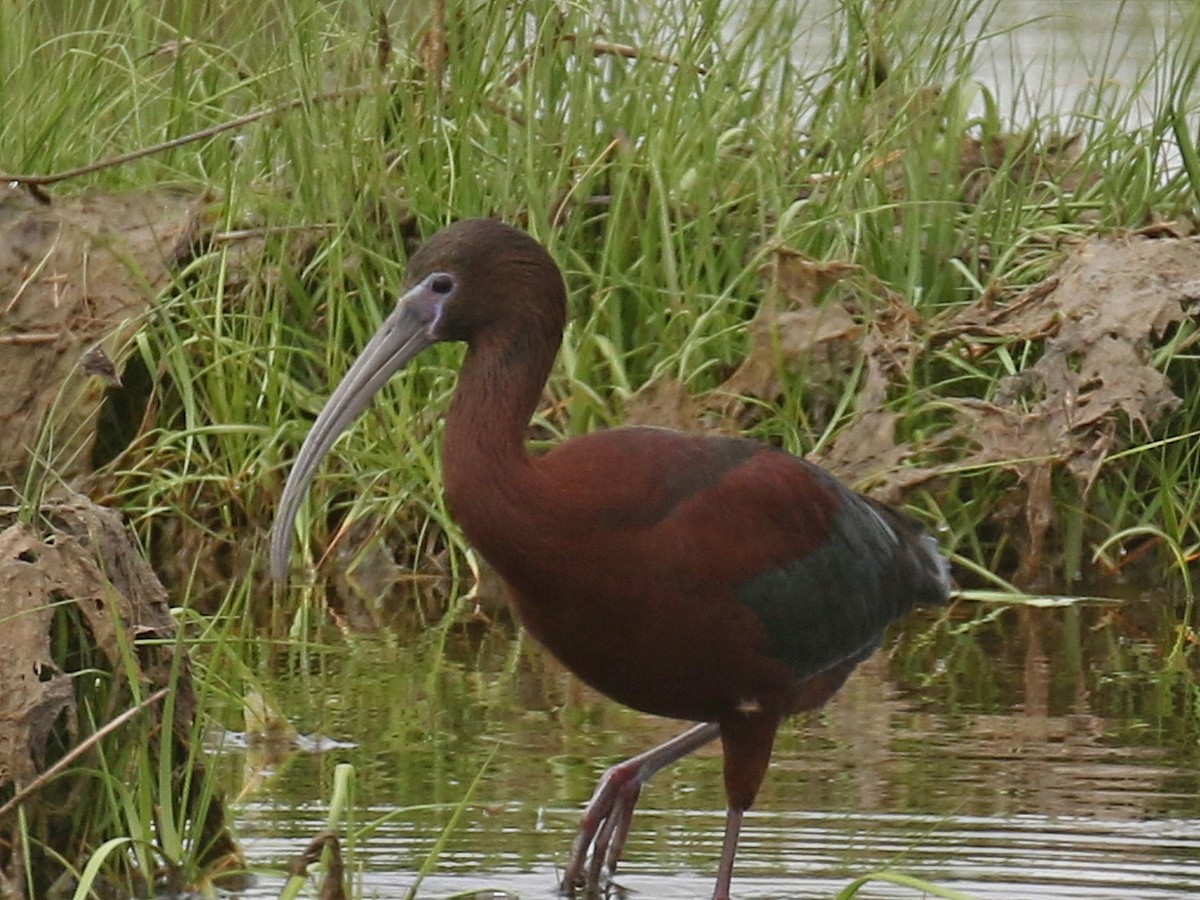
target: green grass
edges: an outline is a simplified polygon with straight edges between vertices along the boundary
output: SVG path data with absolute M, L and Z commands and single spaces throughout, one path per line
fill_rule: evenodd
M 996 509 L 1018 481 L 1008 461 L 953 467 L 968 450 L 942 441 L 956 398 L 995 399 L 1004 379 L 1030 369 L 1046 347 L 1037 336 L 968 345 L 942 329 L 960 311 L 985 296 L 1002 305 L 1047 276 L 1076 240 L 1196 214 L 1200 167 L 1194 136 L 1198 14 L 1181 10 L 1152 61 L 1130 85 L 1107 77 L 1121 48 L 1107 47 L 1074 109 L 1051 109 L 1036 101 L 1048 86 L 1024 82 L 1029 109 L 975 80 L 974 65 L 989 43 L 1006 41 L 991 2 L 687 2 L 555 4 L 545 0 L 451 3 L 440 56 L 422 9 L 386 23 L 387 60 L 376 7 L 365 0 L 276 2 L 268 6 L 66 2 L 0 6 L 0 172 L 57 173 L 276 109 L 242 126 L 49 186 L 50 192 L 123 191 L 170 184 L 208 193 L 202 218 L 214 239 L 188 262 L 124 353 L 150 373 L 150 424 L 96 483 L 131 518 L 177 598 L 245 629 L 300 636 L 324 616 L 325 580 L 383 541 L 401 573 L 448 570 L 470 586 L 469 558 L 439 493 L 438 433 L 461 350 L 440 348 L 391 386 L 327 462 L 299 519 L 301 558 L 311 575 L 275 596 L 263 585 L 265 536 L 287 467 L 318 408 L 396 297 L 407 252 L 443 222 L 492 214 L 523 225 L 547 244 L 568 274 L 572 319 L 534 434 L 543 442 L 622 422 L 628 402 L 646 383 L 676 381 L 698 398 L 720 387 L 750 348 L 748 325 L 767 295 L 762 269 L 778 247 L 858 268 L 825 294 L 867 324 L 883 322 L 898 302 L 913 314 L 915 351 L 882 400 L 913 452 L 905 465 L 946 465 L 944 475 L 907 495 L 909 505 L 931 523 L 945 523 L 949 546 L 977 569 L 1013 577 L 1021 535 Z M 1107 577 L 1125 552 L 1155 541 L 1147 560 L 1190 595 L 1187 567 L 1200 556 L 1200 382 L 1194 321 L 1162 337 L 1152 356 L 1184 402 L 1146 431 L 1119 420 L 1116 444 L 1087 490 L 1059 466 L 1051 487 L 1057 519 L 1050 564 L 1064 583 Z M 839 370 L 783 373 L 780 397 L 750 400 L 745 431 L 798 453 L 827 450 L 858 414 L 867 373 L 861 359 Z M 986 178 L 961 170 L 966 137 L 997 149 Z M 229 593 L 226 582 L 245 578 L 259 585 Z M 798 43 L 815 29 L 834 38 Z M 389 596 L 413 599 L 405 582 Z M 312 571 L 326 551 L 336 562 Z
M 113 499 L 138 520 L 157 557 L 165 544 L 227 559 L 225 576 L 252 571 L 285 469 L 313 414 L 395 297 L 407 251 L 444 221 L 496 214 L 529 227 L 564 265 L 572 291 L 572 321 L 538 429 L 551 439 L 622 422 L 626 402 L 647 382 L 675 380 L 696 396 L 718 387 L 748 350 L 747 324 L 767 292 L 760 271 L 777 247 L 858 266 L 861 274 L 827 293 L 870 321 L 898 297 L 921 320 L 911 370 L 890 382 L 885 399 L 916 464 L 952 462 L 931 437 L 952 424 L 945 398 L 994 398 L 1002 380 L 1033 365 L 1044 347 L 1041 338 L 1007 339 L 975 356 L 937 328 L 982 295 L 1001 302 L 1047 276 L 1074 240 L 1184 214 L 1195 205 L 1197 164 L 1184 126 L 1194 107 L 1196 16 L 1184 14 L 1134 84 L 1114 84 L 1105 70 L 1121 53 L 1109 46 L 1073 109 L 1046 109 L 1036 100 L 1048 85 L 1023 83 L 1030 110 L 976 82 L 972 71 L 988 45 L 1007 39 L 989 2 L 752 4 L 577 5 L 474 3 L 452 8 L 437 56 L 422 12 L 382 26 L 367 3 L 319 4 L 299 0 L 273 5 L 258 23 L 184 3 L 167 14 L 143 5 L 4 14 L 5 114 L 0 160 L 11 172 L 60 171 L 272 109 L 280 112 L 211 137 L 78 178 L 59 190 L 118 190 L 168 182 L 213 192 L 204 217 L 218 239 L 188 265 L 130 348 L 155 377 L 153 429 L 112 468 Z M 415 568 L 428 548 L 461 547 L 436 490 L 438 417 L 452 388 L 456 349 L 441 350 L 391 388 L 326 467 L 300 520 L 304 546 L 323 553 L 346 516 L 378 533 Z M 1068 582 L 1092 573 L 1091 551 L 1123 528 L 1158 526 L 1176 549 L 1161 560 L 1194 558 L 1198 537 L 1187 441 L 1161 443 L 1200 429 L 1196 395 L 1176 388 L 1186 405 L 1146 435 L 1131 427 L 1087 497 L 1061 468 L 1053 478 L 1057 506 L 1074 511 L 1054 538 L 1054 569 Z M 797 452 L 824 451 L 857 413 L 862 367 L 810 379 L 792 372 L 746 423 L 749 433 Z M 1014 569 L 1013 535 L 989 517 L 988 500 L 1014 488 L 1013 470 L 1003 463 L 959 474 L 910 499 L 932 521 L 946 521 L 958 549 L 1008 577 Z M 1181 328 L 1156 350 L 1156 365 L 1184 388 L 1195 383 L 1194 325 Z M 965 139 L 987 148 L 985 175 L 963 170 Z M 812 42 L 801 59 L 793 38 L 816 30 L 841 40 Z M 205 581 L 206 572 L 173 571 L 174 582 Z

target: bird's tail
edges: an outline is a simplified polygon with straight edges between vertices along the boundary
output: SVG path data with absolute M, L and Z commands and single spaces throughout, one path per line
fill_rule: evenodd
M 936 583 L 941 590 L 941 597 L 939 603 L 947 602 L 954 587 L 949 561 L 941 551 L 940 547 L 935 538 L 927 532 L 923 531 L 920 536 L 920 547 L 927 559 L 931 573 Z
M 899 540 L 894 559 L 905 571 L 899 582 L 911 587 L 909 601 L 912 606 L 923 605 L 945 605 L 954 589 L 949 562 L 942 552 L 935 538 L 928 532 L 920 521 L 904 512 L 869 499 L 872 506 L 891 527 Z

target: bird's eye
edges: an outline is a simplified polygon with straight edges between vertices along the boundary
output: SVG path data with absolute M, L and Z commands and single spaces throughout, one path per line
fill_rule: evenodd
M 430 277 L 429 283 L 429 287 L 435 294 L 445 295 L 452 292 L 456 283 L 454 277 L 445 273 L 438 273 Z

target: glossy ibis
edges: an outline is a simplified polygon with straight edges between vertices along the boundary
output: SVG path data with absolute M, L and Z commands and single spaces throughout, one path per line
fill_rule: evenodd
M 581 679 L 621 703 L 654 714 L 699 723 L 672 740 L 607 771 L 587 807 L 563 875 L 562 890 L 596 893 L 616 869 L 641 788 L 656 771 L 719 737 L 723 745 L 728 817 L 713 898 L 728 899 L 740 825 L 762 782 L 779 724 L 789 714 L 821 706 L 880 644 L 884 628 L 915 605 L 944 603 L 950 588 L 946 562 L 915 519 L 849 489 L 811 463 L 752 441 L 643 427 L 613 429 L 573 438 L 537 458 L 527 454 L 524 437 L 562 338 L 567 297 L 561 272 L 544 247 L 522 231 L 492 220 L 468 220 L 443 228 L 412 256 L 402 297 L 331 396 L 303 445 L 284 490 L 271 539 L 271 574 L 284 578 L 294 516 L 321 459 L 390 377 L 427 346 L 448 340 L 469 345 L 445 424 L 442 465 L 448 506 L 467 538 L 508 584 L 512 603 L 527 629 Z

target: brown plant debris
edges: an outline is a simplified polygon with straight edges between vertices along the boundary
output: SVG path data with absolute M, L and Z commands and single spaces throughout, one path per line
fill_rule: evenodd
M 15 815 L 0 816 L 0 871 L 15 884 L 26 884 L 22 870 L 27 852 L 36 864 L 34 879 L 38 883 L 59 868 L 56 859 L 67 859 L 80 868 L 91 850 L 106 837 L 79 820 L 80 808 L 102 803 L 100 778 L 67 774 L 38 785 L 49 764 L 93 734 L 77 705 L 85 697 L 90 705 L 97 699 L 84 672 L 108 671 L 105 708 L 91 708 L 91 716 L 110 721 L 138 702 L 130 686 L 137 683 L 146 694 L 169 687 L 173 694 L 175 757 L 184 766 L 196 703 L 185 661 L 177 660 L 166 593 L 115 511 L 98 506 L 79 494 L 41 507 L 36 526 L 21 520 L 19 508 L 0 509 L 0 679 L 0 799 L 22 789 L 26 822 L 48 845 L 20 849 L 20 827 Z M 187 813 L 203 819 L 202 834 L 210 861 L 237 859 L 236 847 L 226 829 L 221 803 L 213 797 L 203 811 L 198 807 Z M 188 779 L 178 772 L 178 795 L 165 802 L 184 803 L 185 782 L 198 797 L 202 777 L 194 768 Z M 106 755 L 110 765 L 123 754 L 115 748 L 129 745 L 129 734 L 116 734 Z M 160 728 L 161 707 L 145 711 Z M 154 739 L 147 747 L 154 754 L 160 743 Z
M 694 398 L 682 382 L 674 378 L 659 378 L 646 383 L 625 403 L 624 424 L 631 426 L 648 425 L 672 428 L 683 431 L 697 429 L 700 417 L 700 411 Z
M 707 405 L 743 425 L 748 411 L 747 398 L 772 402 L 782 393 L 784 376 L 802 374 L 808 387 L 840 382 L 854 359 L 861 328 L 849 311 L 837 303 L 818 304 L 817 298 L 828 288 L 858 268 L 842 262 L 817 263 L 785 248 L 779 248 L 763 271 L 768 283 L 765 297 L 750 325 L 750 348 L 743 362 L 708 399 Z
M 628 422 L 737 431 L 756 410 L 776 402 L 787 379 L 801 378 L 810 410 L 823 404 L 822 391 L 842 391 L 857 361 L 864 367 L 851 418 L 815 460 L 845 480 L 890 502 L 902 502 L 905 492 L 941 476 L 991 468 L 1013 472 L 1017 483 L 988 514 L 991 521 L 1017 536 L 1016 582 L 1032 587 L 1053 571 L 1046 558 L 1057 519 L 1052 488 L 1054 471 L 1065 469 L 1085 498 L 1130 423 L 1145 432 L 1180 402 L 1152 355 L 1181 323 L 1200 312 L 1200 239 L 1179 237 L 1172 230 L 1157 230 L 1081 242 L 1052 275 L 1005 303 L 992 291 L 948 319 L 928 324 L 900 298 L 860 276 L 846 263 L 819 264 L 783 249 L 764 270 L 768 290 L 751 325 L 751 346 L 737 370 L 710 395 L 694 399 L 678 381 L 651 382 L 628 402 Z M 965 356 L 981 360 L 996 346 L 1029 347 L 1032 364 L 1000 382 L 992 399 L 947 398 L 952 421 L 937 433 L 922 435 L 919 450 L 934 463 L 912 464 L 916 448 L 896 436 L 903 415 L 889 405 L 932 338 L 956 341 Z M 723 416 L 715 425 L 706 413 L 715 410 Z
M 865 355 L 865 377 L 855 402 L 853 419 L 824 451 L 819 462 L 843 479 L 896 501 L 908 486 L 930 479 L 931 471 L 904 465 L 913 450 L 908 444 L 896 442 L 896 426 L 901 416 L 885 406 L 893 386 L 908 381 L 915 359 L 923 352 L 926 343 L 922 321 L 912 307 L 849 262 L 815 262 L 785 247 L 777 247 L 761 271 L 766 285 L 763 301 L 750 324 L 750 346 L 744 359 L 723 383 L 703 397 L 695 398 L 679 380 L 662 378 L 646 383 L 625 405 L 625 425 L 651 424 L 679 429 L 738 433 L 780 398 L 787 380 L 800 378 L 811 415 L 820 420 L 840 399 L 859 359 Z
M 993 403 L 962 398 L 954 403 L 958 419 L 953 432 L 971 448 L 952 465 L 959 467 L 999 465 L 1016 473 L 1022 493 L 1021 508 L 1027 534 L 1015 578 L 1023 584 L 1035 584 L 1047 569 L 1044 557 L 1048 534 L 1056 519 L 1050 487 L 1052 470 L 1065 467 L 1086 496 L 1107 456 L 1118 444 L 1119 425 L 1124 419 L 1145 430 L 1179 403 L 1165 375 L 1152 364 L 1152 350 L 1176 326 L 1200 308 L 1200 240 L 1129 237 L 1095 239 L 1081 244 L 1050 279 L 1002 307 L 983 300 L 959 314 L 950 327 L 971 341 L 1020 340 L 1045 342 L 1036 363 L 1002 382 Z
M 117 368 L 96 371 L 97 362 L 117 355 L 155 297 L 165 285 L 196 220 L 197 196 L 159 191 L 121 196 L 95 195 L 41 205 L 21 190 L 0 186 L 0 372 L 4 372 L 5 388 L 0 394 L 0 484 L 21 484 L 42 430 L 55 409 L 60 410 L 52 466 L 65 481 L 89 469 L 97 413 Z
M 893 388 L 909 382 L 914 364 L 925 348 L 923 324 L 914 309 L 898 297 L 889 294 L 887 307 L 879 311 L 867 322 L 860 352 L 865 356 L 865 375 L 855 403 L 852 421 L 839 430 L 818 461 L 840 478 L 862 490 L 868 490 L 888 503 L 898 503 L 907 489 L 930 478 L 929 470 L 906 464 L 914 450 L 909 443 L 896 439 L 901 415 L 886 405 Z M 932 450 L 932 439 L 927 439 L 924 451 Z
M 980 137 L 963 135 L 960 147 L 959 174 L 962 179 L 964 200 L 969 203 L 977 203 L 996 179 L 1005 179 L 1015 184 L 1034 184 L 1040 182 L 1055 185 L 1057 190 L 1076 192 L 1088 181 L 1094 181 L 1098 176 L 1094 173 L 1086 175 L 1076 166 L 1084 148 L 1083 135 L 1079 132 L 1066 135 L 1052 134 L 1043 138 L 1028 133 L 993 133 Z
M 291 878 L 304 878 L 309 867 L 325 858 L 326 862 L 325 876 L 320 887 L 320 900 L 346 900 L 347 896 L 345 885 L 344 864 L 337 835 L 332 831 L 327 830 L 316 835 L 301 855 L 294 858 L 287 867 Z

